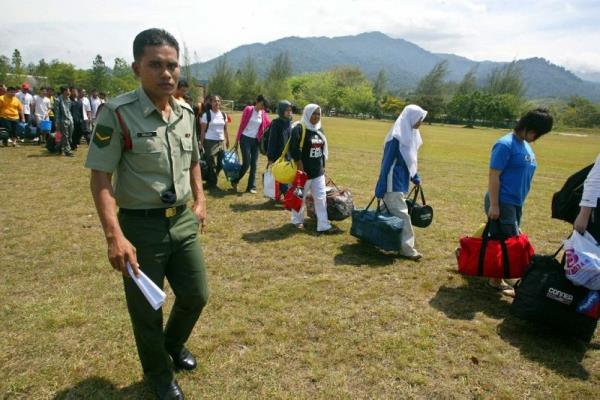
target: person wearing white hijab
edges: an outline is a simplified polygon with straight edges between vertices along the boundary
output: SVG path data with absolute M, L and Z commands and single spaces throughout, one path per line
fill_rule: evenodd
M 321 128 L 321 108 L 316 104 L 309 104 L 304 108 L 301 120 L 292 130 L 290 145 L 290 156 L 298 165 L 298 169 L 306 173 L 308 179 L 304 187 L 304 198 L 308 193 L 312 193 L 317 219 L 317 232 L 324 234 L 334 234 L 342 232 L 338 228 L 331 225 L 328 219 L 326 203 L 325 164 L 328 157 L 328 147 L 327 140 Z M 292 210 L 291 221 L 297 228 L 303 228 L 305 208 L 304 202 L 299 212 Z M 305 133 L 302 141 L 302 132 L 304 128 Z
M 411 105 L 406 106 L 389 131 L 384 141 L 384 149 L 378 182 L 375 188 L 375 196 L 383 201 L 392 214 L 402 219 L 404 223 L 402 234 L 402 244 L 400 254 L 405 257 L 417 261 L 423 256 L 415 248 L 414 233 L 405 198 L 409 188 L 410 181 L 417 185 L 421 182 L 418 173 L 418 166 L 417 153 L 423 142 L 418 128 L 427 115 L 427 111 L 416 105 Z

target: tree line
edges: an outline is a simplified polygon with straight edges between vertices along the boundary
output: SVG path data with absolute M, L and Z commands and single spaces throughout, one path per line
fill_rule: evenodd
M 476 125 L 510 128 L 524 111 L 538 105 L 549 106 L 559 126 L 588 128 L 600 126 L 600 105 L 581 97 L 574 97 L 568 100 L 546 100 L 534 102 L 525 98 L 525 86 L 519 66 L 513 62 L 492 70 L 482 81 L 478 81 L 476 69 L 469 71 L 460 82 L 448 81 L 448 65 L 445 60 L 434 66 L 418 83 L 414 90 L 405 93 L 388 89 L 388 77 L 382 69 L 372 81 L 359 68 L 352 66 L 339 66 L 327 71 L 293 75 L 292 63 L 287 53 L 279 53 L 271 62 L 263 79 L 259 75 L 256 60 L 249 54 L 238 69 L 232 67 L 225 56 L 219 58 L 208 80 L 207 93 L 219 94 L 226 99 L 234 100 L 239 107 L 252 103 L 258 93 L 262 93 L 274 103 L 283 99 L 291 100 L 299 109 L 310 103 L 317 103 L 328 113 L 380 118 L 395 118 L 407 103 L 417 103 L 429 112 L 428 121 L 462 124 L 470 127 Z M 124 58 L 115 58 L 112 67 L 107 66 L 100 54 L 96 56 L 88 69 L 78 69 L 72 64 L 55 59 L 49 62 L 43 59 L 36 63 L 24 64 L 19 50 L 15 49 L 11 58 L 0 54 L 0 81 L 9 86 L 19 86 L 27 75 L 34 76 L 39 85 L 56 87 L 65 85 L 97 89 L 113 96 L 136 88 L 138 84 L 129 63 Z M 191 84 L 193 97 L 200 95 L 194 84 L 198 81 L 192 74 L 187 47 L 184 43 L 183 53 L 182 74 Z
M 36 63 L 31 62 L 25 65 L 19 50 L 15 48 L 11 58 L 0 54 L 0 81 L 8 86 L 20 86 L 30 75 L 34 78 L 37 86 L 48 86 L 56 89 L 63 85 L 95 89 L 113 96 L 136 88 L 138 84 L 129 63 L 124 58 L 115 58 L 112 68 L 108 67 L 100 54 L 92 60 L 91 69 L 78 69 L 73 64 L 55 59 L 49 62 L 42 58 Z
M 600 127 L 600 106 L 582 97 L 574 97 L 568 100 L 550 99 L 531 101 L 525 97 L 525 86 L 520 68 L 513 62 L 492 70 L 483 81 L 478 81 L 476 69 L 469 71 L 460 82 L 447 81 L 448 65 L 445 60 L 433 67 L 418 83 L 415 89 L 409 92 L 395 92 L 388 89 L 386 72 L 381 70 L 371 82 L 359 68 L 351 66 L 339 66 L 327 71 L 293 75 L 291 61 L 286 53 L 280 53 L 272 62 L 263 80 L 259 78 L 255 60 L 249 55 L 238 70 L 230 66 L 226 57 L 219 58 L 209 79 L 209 91 L 234 100 L 240 105 L 251 104 L 256 93 L 262 93 L 272 100 L 289 99 L 300 108 L 311 102 L 319 104 L 327 112 L 335 112 L 342 115 L 351 115 L 395 118 L 407 103 L 417 103 L 429 112 L 428 121 L 461 124 L 471 127 L 475 125 L 510 128 L 523 112 L 537 106 L 544 106 L 550 108 L 559 126 L 572 127 Z

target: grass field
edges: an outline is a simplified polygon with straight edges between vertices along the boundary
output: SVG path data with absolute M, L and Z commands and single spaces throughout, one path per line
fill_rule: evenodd
M 428 201 L 435 209 L 435 221 L 428 229 L 416 229 L 417 247 L 425 256 L 417 263 L 382 254 L 346 233 L 332 237 L 315 236 L 315 223 L 309 220 L 304 233 L 290 226 L 288 212 L 269 206 L 261 195 L 235 194 L 226 190 L 208 193 L 209 230 L 201 238 L 209 273 L 211 298 L 188 344 L 202 364 L 196 372 L 177 375 L 188 399 L 274 399 L 533 398 L 537 399 L 600 398 L 600 333 L 588 347 L 509 316 L 510 300 L 488 290 L 482 279 L 466 279 L 457 274 L 453 251 L 460 236 L 472 232 L 484 221 L 482 198 L 486 189 L 489 149 L 504 131 L 423 125 L 419 168 Z M 0 238 L 2 243 L 0 293 L 2 304 L 0 310 L 0 399 L 151 399 L 143 383 L 119 275 L 108 265 L 105 244 L 89 191 L 89 172 L 82 167 L 88 147 L 82 146 L 73 159 L 51 156 L 37 146 L 24 145 L 19 148 L 0 148 Z M 553 252 L 571 229 L 566 223 L 550 219 L 550 198 L 569 174 L 593 161 L 600 150 L 600 134 L 580 137 L 551 134 L 534 144 L 539 166 L 525 207 L 523 228 L 540 254 Z M 325 118 L 323 125 L 330 142 L 330 160 L 326 169 L 338 185 L 351 188 L 357 207 L 365 206 L 373 192 L 381 156 L 382 142 L 391 122 Z M 349 232 L 349 219 L 336 225 Z M 168 288 L 167 311 L 174 296 Z

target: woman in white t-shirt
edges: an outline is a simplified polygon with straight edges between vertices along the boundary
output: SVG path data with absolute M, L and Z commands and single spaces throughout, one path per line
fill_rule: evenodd
M 256 187 L 255 183 L 260 141 L 265 130 L 270 123 L 266 110 L 268 103 L 263 96 L 259 94 L 254 105 L 249 105 L 244 108 L 239 128 L 237 134 L 236 143 L 240 144 L 242 156 L 242 167 L 238 179 L 231 182 L 232 186 L 237 190 L 237 185 L 250 168 L 246 192 L 251 193 L 256 193 Z
M 209 174 L 206 178 L 207 188 L 215 188 L 218 180 L 218 175 L 222 168 L 222 161 L 225 149 L 229 147 L 229 138 L 227 128 L 227 116 L 224 112 L 220 110 L 221 100 L 220 96 L 214 95 L 211 101 L 212 108 L 203 113 L 200 122 L 200 146 L 204 152 L 204 156 L 208 164 Z

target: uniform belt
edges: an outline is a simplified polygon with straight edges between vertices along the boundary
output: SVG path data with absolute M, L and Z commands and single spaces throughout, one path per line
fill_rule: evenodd
M 118 212 L 126 215 L 143 216 L 154 216 L 165 217 L 170 218 L 180 214 L 187 208 L 186 204 L 178 206 L 167 208 L 141 209 L 130 209 L 120 208 Z

